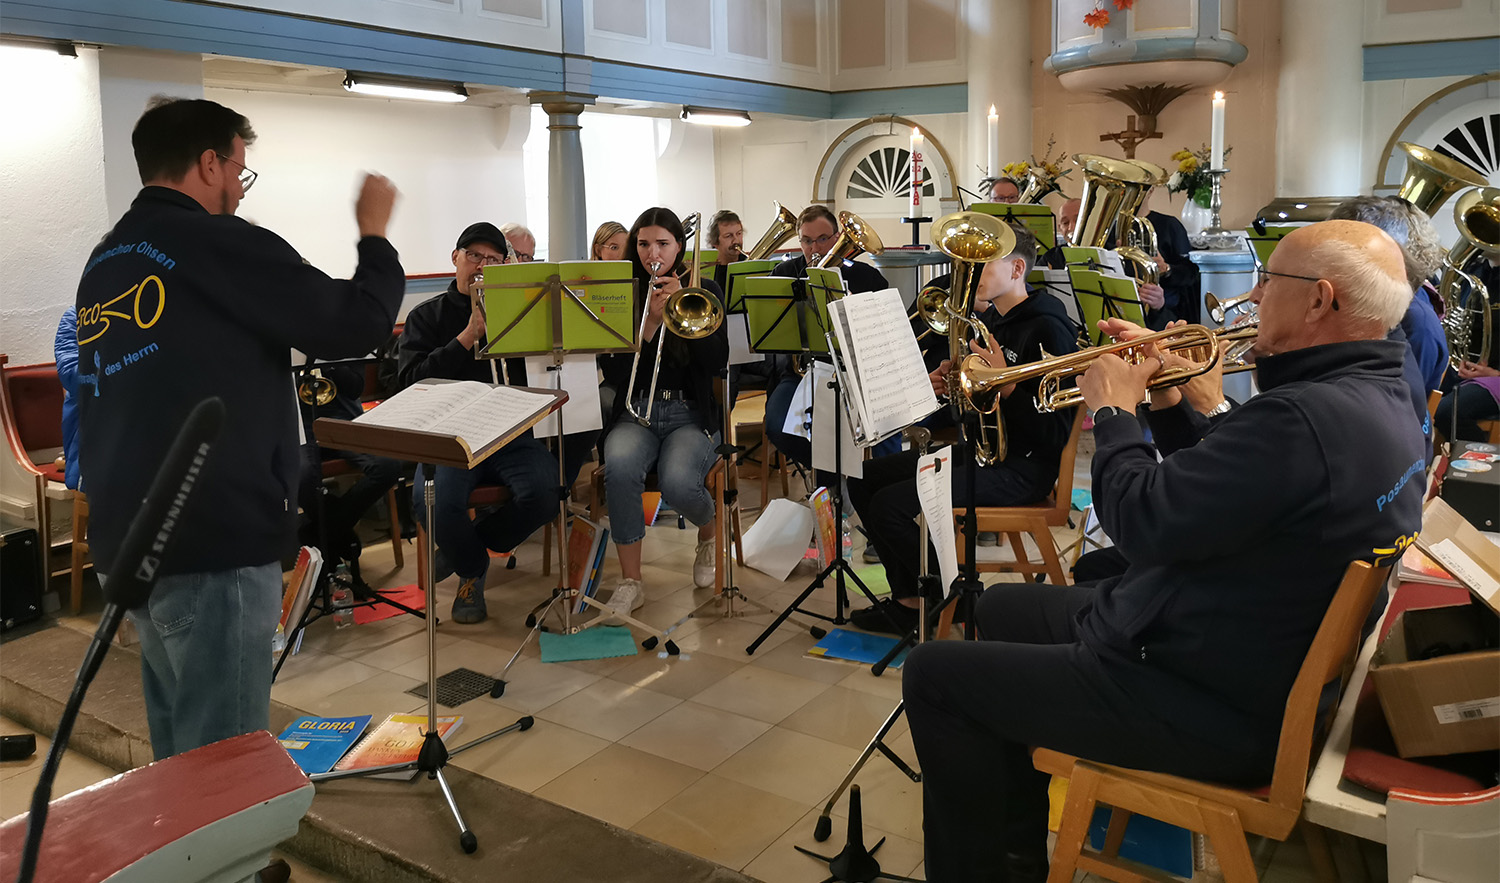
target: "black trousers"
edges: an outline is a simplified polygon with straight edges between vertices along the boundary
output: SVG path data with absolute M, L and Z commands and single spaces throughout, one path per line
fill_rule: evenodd
M 1281 721 L 1257 721 L 1233 710 L 1221 698 L 1147 664 L 1105 659 L 1077 640 L 1076 616 L 1093 598 L 1094 589 L 1018 583 L 993 586 L 981 598 L 976 613 L 981 641 L 936 641 L 917 646 L 907 659 L 902 677 L 906 710 L 923 777 L 926 874 L 931 883 L 1006 881 L 1006 855 L 1044 858 L 1046 850 L 1049 778 L 1031 766 L 1029 747 L 1043 746 L 1103 762 L 1229 783 L 1264 784 L 1272 768 Z
M 1479 420 L 1493 420 L 1500 416 L 1500 406 L 1488 390 L 1476 383 L 1461 383 L 1442 397 L 1434 418 L 1435 428 L 1446 437 L 1453 430 L 1454 409 L 1457 408 L 1457 431 L 1458 439 L 1469 441 L 1484 441 L 1487 435 L 1478 425 Z
M 915 475 L 918 455 L 909 451 L 865 461 L 862 478 L 848 480 L 849 499 L 880 556 L 895 598 L 916 596 L 920 564 L 920 531 L 915 520 L 921 509 L 917 495 Z M 1024 460 L 1017 464 L 1003 463 L 979 469 L 975 478 L 975 497 L 977 506 L 1004 506 L 1021 505 L 1042 500 L 1051 490 L 1056 477 Z M 957 464 L 953 480 L 953 502 L 956 508 L 968 505 L 968 463 Z

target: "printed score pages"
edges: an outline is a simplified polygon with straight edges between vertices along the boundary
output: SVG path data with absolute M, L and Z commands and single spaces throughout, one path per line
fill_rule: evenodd
M 416 429 L 457 437 L 473 452 L 478 451 L 523 423 L 552 399 L 548 396 L 505 387 L 494 387 L 475 381 L 454 382 L 419 382 L 386 400 L 378 407 L 356 418 L 356 423 L 405 429 Z
M 947 446 L 921 457 L 917 462 L 916 487 L 923 515 L 928 527 L 930 541 L 938 556 L 939 570 L 943 585 L 944 597 L 948 596 L 958 576 L 957 549 L 955 539 L 952 494 L 953 472 L 953 447 Z
M 939 405 L 928 378 L 924 362 L 898 291 L 890 288 L 881 291 L 849 295 L 828 304 L 852 385 L 856 387 L 852 397 L 860 410 L 861 444 L 870 445 L 903 429 L 937 410 Z
M 560 410 L 564 434 L 569 434 L 602 429 L 602 418 L 599 394 L 599 384 L 596 357 L 591 354 L 571 354 L 564 356 L 560 368 L 554 370 L 553 357 L 549 355 L 535 355 L 525 357 L 526 374 L 529 384 L 568 392 L 569 399 Z M 554 413 L 542 419 L 533 429 L 534 436 L 540 439 L 557 435 L 558 417 Z

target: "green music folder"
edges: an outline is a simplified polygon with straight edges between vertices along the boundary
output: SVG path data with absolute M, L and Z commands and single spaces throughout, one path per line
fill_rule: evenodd
M 768 275 L 781 261 L 770 259 L 744 260 L 729 264 L 726 285 L 727 312 L 738 313 L 746 311 L 743 299 L 742 280 L 749 277 Z
M 831 269 L 808 268 L 806 279 L 770 276 L 748 276 L 743 279 L 743 300 L 747 317 L 751 349 L 757 352 L 801 353 L 805 350 L 820 353 L 828 352 L 827 332 L 830 328 L 827 306 L 829 300 L 842 297 L 846 290 L 839 271 Z M 800 306 L 796 294 L 799 285 L 806 295 Z
M 1052 210 L 1048 205 L 1030 204 L 981 203 L 970 204 L 970 210 L 994 216 L 1015 223 L 1028 229 L 1037 239 L 1039 252 L 1049 251 L 1057 245 L 1056 220 Z
M 599 353 L 633 351 L 636 347 L 635 286 L 629 261 L 571 261 L 552 263 L 520 263 L 485 267 L 483 293 L 488 343 L 480 356 L 490 358 L 550 353 L 559 348 L 575 353 Z
M 1145 328 L 1145 312 L 1133 279 L 1105 275 L 1083 267 L 1069 266 L 1069 274 L 1081 314 L 1081 318 L 1093 346 L 1107 342 L 1097 323 L 1106 318 L 1122 318 Z
M 1280 240 L 1298 227 L 1295 225 L 1266 225 L 1266 235 L 1262 236 L 1252 227 L 1245 228 L 1250 242 L 1259 262 L 1263 265 L 1267 263 L 1271 255 L 1279 244 Z

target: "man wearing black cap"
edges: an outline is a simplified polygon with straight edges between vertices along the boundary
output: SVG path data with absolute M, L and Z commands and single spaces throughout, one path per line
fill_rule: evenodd
M 458 623 L 479 623 L 485 618 L 484 584 L 489 562 L 488 549 L 504 552 L 512 550 L 557 514 L 558 464 L 552 452 L 529 431 L 471 470 L 439 466 L 435 473 L 434 540 L 440 551 L 438 579 L 451 567 L 461 579 L 451 616 Z M 451 257 L 457 273 L 445 292 L 415 307 L 408 315 L 399 344 L 398 382 L 404 388 L 420 380 L 436 378 L 528 386 L 523 358 L 507 359 L 502 370 L 499 360 L 475 358 L 486 342 L 485 318 L 472 296 L 474 283 L 481 278 L 483 267 L 511 262 L 511 252 L 504 234 L 493 223 L 483 222 L 470 225 L 460 234 Z M 564 447 L 567 485 L 571 486 L 597 437 L 597 431 L 567 435 Z M 469 519 L 469 495 L 476 486 L 502 484 L 511 491 L 508 503 Z M 425 509 L 419 484 L 414 513 L 422 519 Z

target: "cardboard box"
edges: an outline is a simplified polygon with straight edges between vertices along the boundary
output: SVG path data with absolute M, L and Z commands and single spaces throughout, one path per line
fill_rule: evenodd
M 1472 605 L 1470 612 L 1455 617 L 1452 607 L 1405 611 L 1394 623 L 1371 660 L 1369 673 L 1401 758 L 1493 750 L 1500 750 L 1500 649 L 1480 649 L 1423 659 L 1412 659 L 1422 648 L 1407 647 L 1408 624 L 1440 640 L 1447 635 L 1458 647 L 1471 640 L 1473 632 L 1490 633 L 1500 600 L 1500 558 L 1494 545 L 1439 498 L 1428 502 L 1418 546 L 1466 586 L 1481 604 Z

